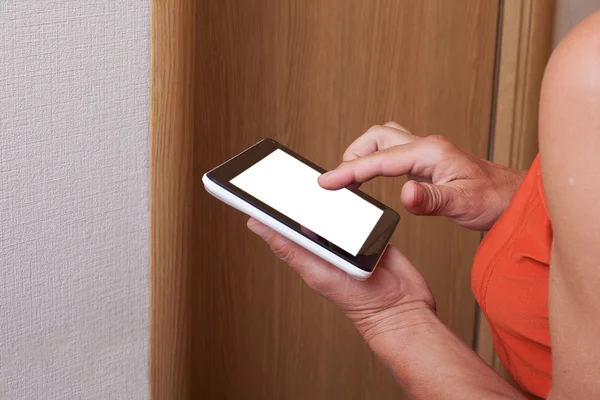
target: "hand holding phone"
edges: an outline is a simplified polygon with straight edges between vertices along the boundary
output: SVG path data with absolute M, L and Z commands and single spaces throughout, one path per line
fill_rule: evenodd
M 268 226 L 308 250 L 341 269 L 357 279 L 366 279 L 372 274 L 400 218 L 396 212 L 360 191 L 347 189 L 327 190 L 319 186 L 318 179 L 324 170 L 272 139 L 265 139 L 204 175 L 203 180 L 206 190 L 214 196 Z

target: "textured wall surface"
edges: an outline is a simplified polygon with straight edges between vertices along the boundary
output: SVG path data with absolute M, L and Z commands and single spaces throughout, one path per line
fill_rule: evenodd
M 148 397 L 148 221 L 147 208 L 149 77 L 149 0 L 0 0 L 0 399 L 143 399 Z

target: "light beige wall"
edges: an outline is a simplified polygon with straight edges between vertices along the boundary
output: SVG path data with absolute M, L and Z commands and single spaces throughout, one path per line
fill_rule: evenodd
M 150 4 L 142 0 L 0 0 L 0 400 L 71 400 L 146 399 L 148 395 L 148 196 L 149 32 Z
M 556 13 L 555 22 L 554 41 L 553 39 L 554 46 L 579 22 L 596 10 L 600 9 L 600 0 L 556 0 Z

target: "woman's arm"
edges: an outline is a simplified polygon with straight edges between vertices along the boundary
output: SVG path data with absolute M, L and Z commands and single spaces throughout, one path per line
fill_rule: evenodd
M 544 77 L 540 115 L 540 144 L 543 181 L 554 234 L 554 240 L 551 258 L 549 290 L 549 304 L 553 370 L 553 385 L 548 399 L 600 399 L 600 139 L 600 13 L 596 12 L 582 23 L 561 43 L 553 55 Z
M 523 395 L 505 381 L 482 360 L 473 350 L 468 347 L 444 324 L 432 313 L 422 313 L 400 316 L 408 326 L 403 329 L 384 332 L 366 341 L 384 364 L 390 368 L 396 378 L 413 398 L 427 400 L 442 399 L 446 400 L 473 399 L 526 399 Z
M 400 251 L 390 246 L 384 254 L 376 271 L 368 281 L 358 281 L 255 220 L 251 219 L 248 224 L 250 229 L 264 238 L 274 252 L 299 274 L 311 288 L 339 306 L 352 321 L 379 358 L 387 365 L 397 379 L 415 399 L 433 400 L 438 399 L 450 400 L 457 399 L 522 399 L 522 395 L 494 372 L 468 347 L 447 328 L 435 315 L 435 302 L 424 279 Z

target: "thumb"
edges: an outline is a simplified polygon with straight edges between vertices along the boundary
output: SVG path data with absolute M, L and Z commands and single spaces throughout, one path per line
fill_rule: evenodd
M 451 217 L 452 210 L 456 204 L 458 195 L 457 190 L 449 185 L 436 185 L 424 182 L 408 181 L 402 189 L 401 196 L 402 203 L 407 210 L 412 213 L 418 215 L 438 215 Z

